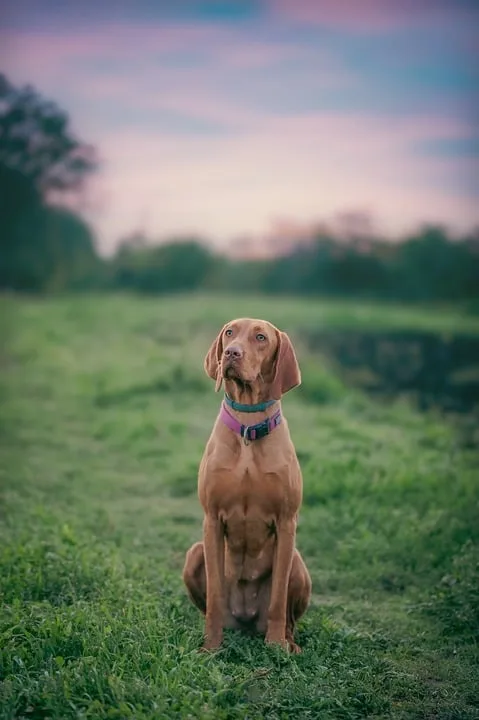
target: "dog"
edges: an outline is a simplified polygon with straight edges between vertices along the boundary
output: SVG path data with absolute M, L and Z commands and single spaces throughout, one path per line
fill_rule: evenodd
M 216 392 L 224 382 L 225 397 L 199 466 L 198 495 L 204 511 L 203 541 L 195 543 L 187 552 L 183 572 L 183 579 L 192 602 L 205 616 L 205 636 L 203 650 L 215 650 L 221 646 L 224 628 L 260 633 L 268 644 L 278 644 L 293 653 L 301 652 L 294 640 L 295 624 L 309 606 L 312 585 L 309 572 L 295 545 L 298 513 L 302 502 L 302 475 L 297 457 L 281 407 L 281 396 L 301 384 L 301 374 L 294 349 L 289 336 L 267 321 L 241 317 L 226 324 L 213 342 L 204 360 L 205 371 L 215 382 Z

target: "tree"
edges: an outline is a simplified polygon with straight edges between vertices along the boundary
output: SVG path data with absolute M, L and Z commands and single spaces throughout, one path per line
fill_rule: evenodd
M 65 191 L 78 190 L 88 175 L 95 169 L 97 164 L 94 149 L 78 140 L 71 134 L 68 115 L 53 102 L 43 99 L 35 89 L 29 86 L 19 89 L 14 88 L 4 75 L 0 75 L 0 166 L 19 173 L 45 201 L 50 191 Z
M 79 141 L 71 132 L 68 115 L 54 103 L 45 99 L 32 87 L 15 88 L 4 75 L 0 74 L 0 287 L 40 290 L 49 285 L 49 276 L 71 275 L 71 271 L 59 271 L 58 264 L 65 261 L 69 254 L 64 252 L 53 254 L 46 249 L 49 243 L 48 232 L 44 231 L 48 219 L 47 205 L 52 196 L 61 197 L 64 193 L 78 192 L 89 175 L 96 169 L 97 163 L 93 148 Z M 57 232 L 56 243 L 69 243 L 65 234 L 62 241 Z
M 216 259 L 207 247 L 202 243 L 194 239 L 181 239 L 158 245 L 139 244 L 134 236 L 133 241 L 129 240 L 122 242 L 113 260 L 113 286 L 154 293 L 179 292 L 195 290 L 204 285 L 209 275 L 215 267 Z

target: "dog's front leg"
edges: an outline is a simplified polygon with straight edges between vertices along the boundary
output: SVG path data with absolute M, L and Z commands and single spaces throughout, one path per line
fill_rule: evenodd
M 206 576 L 206 614 L 204 650 L 217 649 L 221 644 L 223 637 L 224 609 L 224 534 L 223 525 L 218 517 L 206 516 L 203 525 L 204 545 Z
M 277 536 L 276 547 L 273 565 L 272 584 L 266 638 L 266 643 L 278 643 L 287 649 L 286 632 L 286 623 L 288 588 L 295 547 L 296 518 L 289 518 L 278 521 L 276 530 Z

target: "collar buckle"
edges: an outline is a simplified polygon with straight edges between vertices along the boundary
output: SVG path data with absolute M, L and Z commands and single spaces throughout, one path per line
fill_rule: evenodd
M 252 442 L 260 439 L 270 434 L 281 422 L 282 417 L 280 408 L 271 416 L 259 423 L 252 425 L 243 425 L 227 411 L 226 403 L 223 403 L 220 413 L 220 418 L 230 429 L 239 434 L 246 446 Z

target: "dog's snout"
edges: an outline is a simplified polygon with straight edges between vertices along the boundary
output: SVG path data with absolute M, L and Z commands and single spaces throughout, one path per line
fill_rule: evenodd
M 238 360 L 242 358 L 243 354 L 243 353 L 242 349 L 238 346 L 234 345 L 227 347 L 224 353 L 225 357 L 228 359 L 234 360 Z

